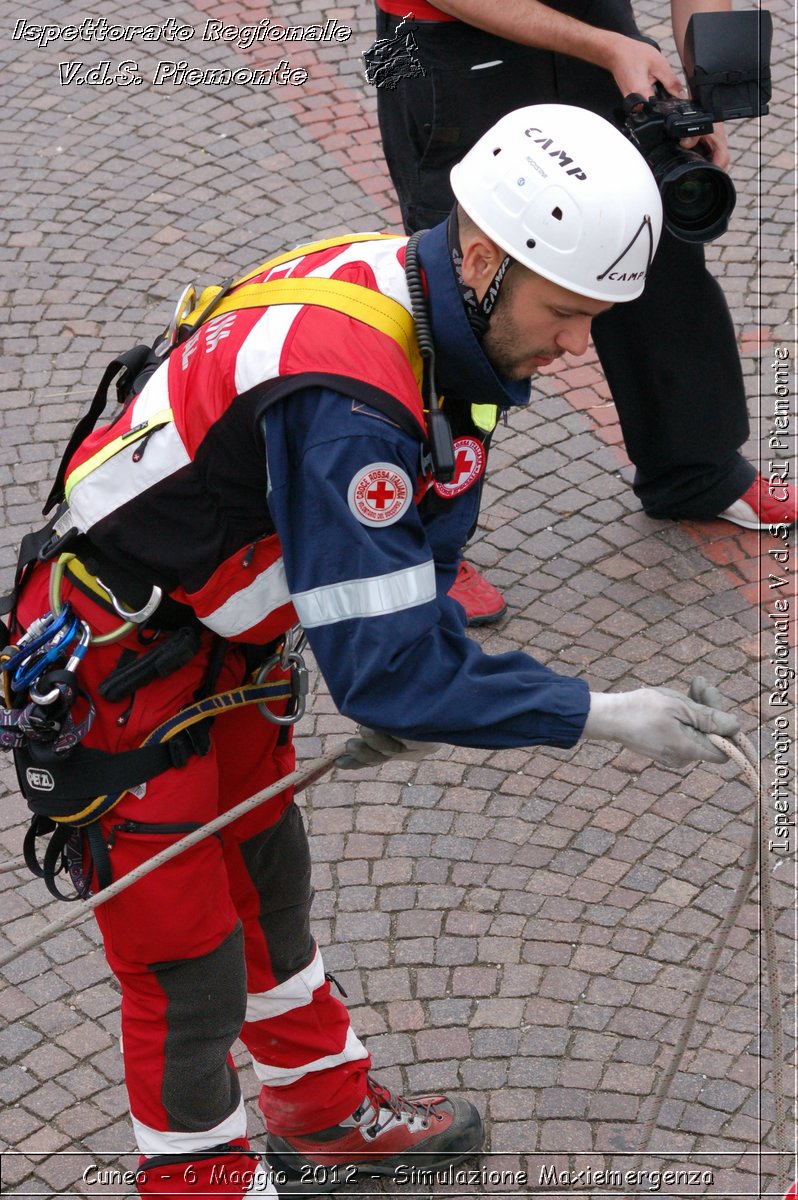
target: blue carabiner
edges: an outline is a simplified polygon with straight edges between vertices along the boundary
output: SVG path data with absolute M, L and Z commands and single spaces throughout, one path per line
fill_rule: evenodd
M 12 688 L 16 691 L 20 691 L 28 687 L 40 677 L 47 667 L 61 656 L 64 650 L 75 637 L 82 626 L 77 616 L 73 616 L 69 628 L 52 642 L 50 646 L 26 667 L 22 666 L 16 671 L 12 679 Z
M 45 629 L 28 643 L 24 643 L 24 636 L 20 643 L 20 647 L 2 666 L 2 672 L 9 674 L 14 672 L 42 646 L 48 642 L 64 625 L 71 615 L 71 610 L 68 602 L 54 618 L 51 612 L 39 620 L 48 621 Z
M 79 627 L 78 640 L 66 665 L 66 669 L 71 672 L 74 672 L 84 657 L 92 641 L 92 634 L 91 629 L 86 621 L 79 621 Z

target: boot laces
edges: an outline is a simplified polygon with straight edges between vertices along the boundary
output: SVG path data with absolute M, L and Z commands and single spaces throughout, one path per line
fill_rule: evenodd
M 368 1135 L 375 1137 L 386 1130 L 393 1122 L 406 1120 L 408 1125 L 419 1120 L 421 1129 L 427 1130 L 430 1126 L 432 1119 L 443 1120 L 443 1115 L 437 1112 L 434 1100 L 420 1101 L 412 1101 L 398 1095 L 394 1095 L 391 1091 L 368 1075 L 368 1088 L 367 1099 L 371 1101 L 375 1109 L 375 1120 L 367 1129 Z M 387 1118 L 380 1122 L 380 1110 L 388 1110 Z

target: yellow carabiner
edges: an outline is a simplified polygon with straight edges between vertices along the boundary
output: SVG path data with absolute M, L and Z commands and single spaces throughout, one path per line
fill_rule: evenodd
M 61 598 L 61 589 L 64 573 L 69 562 L 73 560 L 78 556 L 65 552 L 53 564 L 51 569 L 49 595 L 50 609 L 54 616 L 58 616 L 62 609 Z M 110 644 L 119 640 L 136 628 L 135 624 L 130 621 L 123 621 L 117 628 L 99 636 L 92 636 L 92 644 L 97 646 Z M 115 598 L 108 592 L 110 602 L 114 604 Z M 101 585 L 107 593 L 105 586 Z

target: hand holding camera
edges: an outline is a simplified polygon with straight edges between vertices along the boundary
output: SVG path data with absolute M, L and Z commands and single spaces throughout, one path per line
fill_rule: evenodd
M 635 93 L 625 96 L 621 117 L 624 130 L 647 160 L 661 192 L 666 226 L 674 236 L 688 242 L 705 243 L 725 233 L 736 199 L 735 187 L 725 171 L 729 158 L 723 130 L 715 128 L 715 122 L 766 114 L 771 91 L 769 64 L 773 22 L 769 13 L 760 9 L 743 12 L 718 11 L 692 14 L 685 36 L 684 59 L 691 99 L 685 100 L 668 93 L 659 81 L 650 97 Z M 710 157 L 691 147 L 703 143 L 710 150 Z

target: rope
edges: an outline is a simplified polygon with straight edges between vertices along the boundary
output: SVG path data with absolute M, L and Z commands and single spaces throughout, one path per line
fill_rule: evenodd
M 731 904 L 715 933 L 708 961 L 691 1001 L 669 1063 L 660 1080 L 650 1112 L 640 1137 L 639 1147 L 626 1170 L 634 1172 L 646 1152 L 674 1078 L 680 1066 L 696 1021 L 698 1011 L 717 969 L 719 960 L 742 907 L 751 889 L 757 866 L 760 862 L 760 901 L 763 919 L 768 996 L 770 1001 L 768 1023 L 772 1038 L 772 1061 L 777 1155 L 786 1163 L 789 1155 L 783 1066 L 784 1062 L 784 1033 L 781 1003 L 782 998 L 775 924 L 775 915 L 770 886 L 770 874 L 764 867 L 767 850 L 766 808 L 763 799 L 758 760 L 751 742 L 742 734 L 738 734 L 731 740 L 715 735 L 707 735 L 738 767 L 755 794 L 756 804 L 752 833 L 741 877 Z
M 27 869 L 24 859 L 7 861 L 6 863 L 0 864 L 0 875 L 14 870 Z
M 647 1150 L 664 1102 L 684 1056 L 699 1010 L 735 922 L 751 888 L 758 863 L 766 861 L 767 839 L 766 814 L 755 751 L 747 738 L 740 733 L 732 740 L 709 734 L 710 740 L 735 762 L 754 792 L 760 820 L 755 817 L 751 839 L 743 869 L 732 903 L 716 931 L 708 962 L 693 996 L 669 1064 L 662 1076 L 636 1152 L 627 1171 L 633 1171 Z M 343 751 L 339 748 L 297 770 L 186 836 L 125 875 L 24 942 L 0 956 L 0 969 L 82 918 L 165 863 L 291 786 L 298 793 L 329 771 Z M 777 1153 L 787 1161 L 787 1127 L 784 1080 L 784 1036 L 775 917 L 768 870 L 760 869 L 760 894 L 764 925 L 767 981 L 770 1004 L 769 1025 L 772 1037 L 772 1057 Z M 10 863 L 0 870 L 17 869 L 17 863 Z
M 22 955 L 83 918 L 87 914 L 114 897 L 162 865 L 290 787 L 297 793 L 303 790 L 331 769 L 344 748 L 340 747 L 298 769 L 187 835 L 124 875 L 95 895 L 79 905 L 70 907 L 70 911 L 47 926 L 40 932 L 0 956 L 0 968 L 5 967 Z

